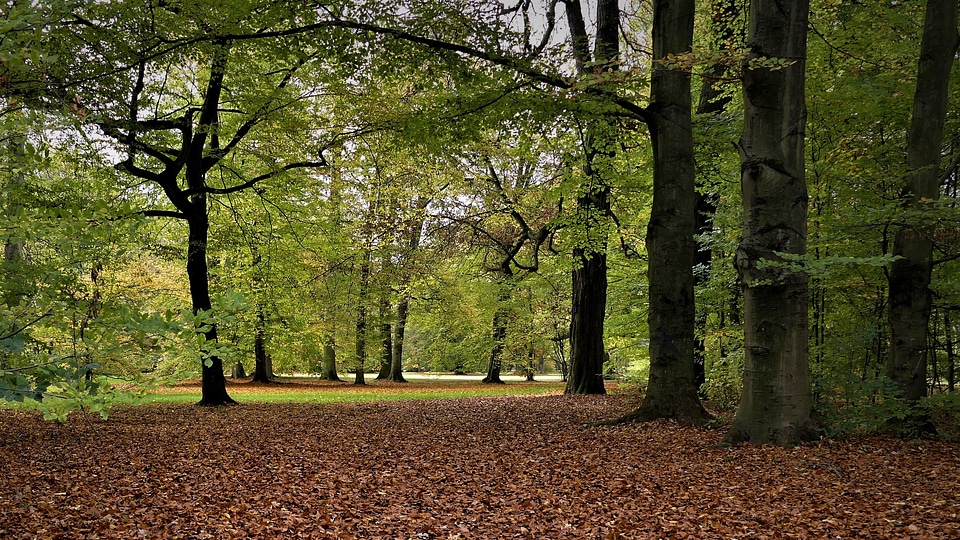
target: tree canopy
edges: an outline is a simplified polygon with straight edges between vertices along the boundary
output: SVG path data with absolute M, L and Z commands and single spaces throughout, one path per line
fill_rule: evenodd
M 605 377 L 636 378 L 645 388 L 644 404 L 620 420 L 670 418 L 701 425 L 715 412 L 738 410 L 728 441 L 793 443 L 822 431 L 918 430 L 931 407 L 955 404 L 960 281 L 956 43 L 956 2 L 811 2 L 786 15 L 766 0 L 646 3 L 610 0 L 330 2 L 73 2 L 49 1 L 3 5 L 0 141 L 4 258 L 0 274 L 0 388 L 8 400 L 36 401 L 54 418 L 87 405 L 106 412 L 119 380 L 140 383 L 166 376 L 201 376 L 204 406 L 233 403 L 225 387 L 225 371 L 247 367 L 262 382 L 279 373 L 356 373 L 358 383 L 369 368 L 397 382 L 406 368 L 480 373 L 497 383 L 503 369 L 530 374 L 556 368 L 568 382 L 567 393 L 603 393 Z

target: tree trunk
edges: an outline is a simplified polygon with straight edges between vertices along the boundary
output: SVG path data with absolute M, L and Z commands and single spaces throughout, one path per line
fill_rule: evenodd
M 947 357 L 947 391 L 951 393 L 955 392 L 955 374 L 956 358 L 953 329 L 951 324 L 950 309 L 945 309 L 944 314 L 945 346 Z
M 494 343 L 490 355 L 486 376 L 481 382 L 491 384 L 505 384 L 500 376 L 502 355 L 505 344 L 509 314 L 507 304 L 511 297 L 508 286 L 510 275 L 498 278 L 497 304 L 492 323 L 492 335 Z
M 651 82 L 650 128 L 653 150 L 653 203 L 646 239 L 648 255 L 650 367 L 648 387 L 640 408 L 629 416 L 639 421 L 673 417 L 684 424 L 702 425 L 710 417 L 701 405 L 694 381 L 695 307 L 693 270 L 695 251 L 695 174 L 691 103 L 690 73 L 655 65 Z M 653 42 L 654 60 L 686 52 L 692 49 L 694 0 L 657 0 L 654 4 Z
M 186 269 L 189 281 L 193 312 L 210 311 L 212 306 L 209 291 L 209 279 L 206 252 L 207 254 L 208 221 L 206 207 L 206 200 L 204 196 L 195 196 L 193 203 L 197 212 L 188 219 L 188 248 Z M 197 405 L 206 406 L 216 406 L 236 403 L 226 392 L 224 371 L 222 361 L 218 356 L 213 355 L 204 359 L 202 366 L 201 400 Z M 217 342 L 217 326 L 211 322 L 209 330 L 204 333 L 207 343 L 215 346 Z
M 29 274 L 24 266 L 28 264 L 24 253 L 25 247 L 23 240 L 7 237 L 4 243 L 3 271 L 2 276 L 4 282 L 3 301 L 6 306 L 14 307 L 19 305 L 23 299 L 31 294 L 30 280 L 22 278 Z M 16 216 L 20 206 L 19 199 L 25 184 L 25 171 L 21 168 L 11 174 L 7 183 L 3 188 L 4 210 L 8 216 Z M 8 142 L 8 146 L 11 161 L 21 164 L 25 164 L 25 137 L 20 134 L 12 134 Z
M 584 249 L 574 249 L 574 262 L 579 265 L 573 270 L 572 289 L 572 305 L 570 339 L 569 372 L 564 394 L 604 394 L 603 365 L 605 350 L 603 343 L 603 332 L 607 290 L 606 253 L 592 252 L 588 259 Z
M 394 325 L 393 347 L 389 380 L 396 382 L 407 382 L 402 373 L 403 348 L 406 323 L 409 311 L 409 300 L 405 297 L 398 302 L 396 313 L 396 318 Z
M 360 267 L 360 273 L 357 316 L 356 322 L 355 351 L 355 362 L 356 368 L 354 384 L 361 385 L 365 384 L 364 372 L 365 370 L 366 348 L 367 306 L 367 295 L 370 267 L 370 253 L 366 252 Z
M 584 171 L 589 184 L 581 187 L 583 194 L 577 197 L 577 213 L 586 231 L 584 240 L 587 247 L 578 247 L 573 250 L 572 293 L 570 335 L 570 371 L 565 390 L 565 394 L 605 394 L 602 372 L 605 349 L 603 343 L 607 288 L 606 237 L 602 223 L 610 214 L 610 187 L 605 178 L 611 165 L 616 143 L 616 124 L 606 119 L 589 120 L 584 137 Z M 597 6 L 595 51 L 592 59 L 589 50 L 589 40 L 579 2 L 565 2 L 575 58 L 580 74 L 590 70 L 597 72 L 617 70 L 619 49 L 619 6 L 617 0 L 599 0 Z
M 323 346 L 322 373 L 322 379 L 329 381 L 340 382 L 341 380 L 338 375 L 337 371 L 335 343 L 334 339 L 331 335 L 326 341 Z
M 918 65 L 918 74 L 912 115 L 907 144 L 907 165 L 909 169 L 902 204 L 918 214 L 928 209 L 928 201 L 939 199 L 940 160 L 944 125 L 948 103 L 948 89 L 951 70 L 958 45 L 957 24 L 958 0 L 928 0 Z M 911 220 L 917 225 L 899 229 L 895 236 L 893 254 L 898 258 L 891 263 L 889 274 L 889 301 L 890 347 L 886 371 L 908 402 L 915 403 L 927 393 L 927 335 L 933 297 L 929 288 L 933 264 L 933 249 L 930 220 L 919 216 Z
M 712 249 L 709 243 L 702 240 L 703 236 L 712 231 L 713 218 L 717 210 L 714 196 L 706 192 L 706 187 L 702 182 L 698 184 L 694 209 L 696 229 L 698 236 L 694 261 L 694 290 L 709 281 L 712 262 Z M 736 22 L 740 14 L 740 0 L 713 0 L 711 7 L 711 23 L 712 49 L 716 51 L 728 51 L 742 47 L 744 38 Z M 696 116 L 715 116 L 724 113 L 733 96 L 724 93 L 724 80 L 731 77 L 730 70 L 726 65 L 718 62 L 709 65 L 703 78 L 696 112 Z M 702 387 L 706 380 L 706 344 L 704 338 L 706 331 L 708 310 L 701 306 L 697 313 L 695 325 L 694 372 L 694 384 L 701 398 L 705 397 Z
M 247 377 L 244 367 L 242 363 L 238 361 L 233 367 L 231 377 L 235 379 L 241 379 Z
M 268 383 L 272 382 L 272 371 L 265 346 L 265 333 L 266 321 L 264 311 L 262 306 L 258 306 L 257 311 L 256 326 L 254 338 L 255 369 L 252 382 Z
M 806 252 L 806 224 L 808 200 L 804 171 L 804 139 L 806 114 L 804 88 L 808 0 L 785 3 L 775 0 L 751 0 L 747 59 L 743 62 L 744 125 L 739 147 L 741 160 L 744 226 L 742 238 L 736 254 L 736 265 L 744 286 L 744 388 L 734 423 L 724 440 L 728 443 L 750 442 L 792 445 L 815 435 L 811 419 L 812 399 L 809 381 L 807 301 L 808 278 L 806 274 L 776 264 L 783 261 L 779 253 L 803 256 Z M 760 66 L 750 67 L 749 60 L 763 57 L 787 59 L 794 63 L 780 69 L 770 69 Z M 761 260 L 770 261 L 763 267 Z
M 385 380 L 389 379 L 392 366 L 392 329 L 389 318 L 390 304 L 381 298 L 379 309 L 381 350 L 379 362 L 380 368 L 376 380 Z
M 712 231 L 713 217 L 717 211 L 711 195 L 697 192 L 694 206 L 695 218 L 695 226 L 698 237 L 696 244 L 694 260 L 694 294 L 696 299 L 696 288 L 707 283 L 710 278 L 712 259 L 712 250 L 709 244 L 699 239 Z M 707 320 L 708 310 L 704 307 L 697 311 L 695 320 L 694 363 L 694 386 L 697 390 L 699 396 L 704 397 L 703 386 L 706 381 L 706 347 L 705 336 L 707 328 Z

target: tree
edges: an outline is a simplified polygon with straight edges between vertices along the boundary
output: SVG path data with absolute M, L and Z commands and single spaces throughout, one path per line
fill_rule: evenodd
M 655 62 L 651 82 L 650 126 L 653 149 L 653 173 L 654 195 L 646 242 L 649 257 L 648 274 L 650 306 L 649 318 L 650 336 L 650 377 L 643 403 L 634 416 L 640 419 L 675 418 L 687 424 L 702 424 L 708 416 L 700 403 L 694 375 L 694 325 L 695 313 L 694 288 L 695 180 L 690 78 L 689 73 L 664 64 L 669 55 L 680 55 L 691 51 L 693 38 L 694 4 L 692 0 L 675 1 L 661 0 L 654 3 L 653 50 Z
M 188 229 L 186 265 L 193 309 L 197 318 L 198 342 L 202 350 L 203 395 L 200 405 L 219 405 L 233 402 L 225 388 L 216 321 L 206 316 L 212 311 L 207 255 L 209 232 L 209 206 L 211 197 L 240 192 L 296 168 L 324 166 L 324 161 L 317 151 L 305 159 L 278 160 L 243 146 L 262 135 L 257 129 L 297 102 L 294 76 L 310 59 L 310 53 L 289 56 L 284 49 L 256 48 L 253 40 L 238 42 L 223 35 L 255 24 L 247 10 L 230 5 L 198 6 L 197 12 L 159 7 L 148 13 L 122 10 L 117 4 L 87 5 L 68 29 L 76 33 L 65 44 L 97 51 L 101 58 L 81 58 L 84 63 L 123 67 L 117 70 L 89 73 L 93 68 L 86 65 L 75 73 L 62 73 L 59 84 L 90 96 L 78 104 L 85 116 L 116 144 L 116 151 L 123 155 L 116 168 L 154 187 L 172 208 L 144 209 L 143 216 L 183 219 Z M 256 54 L 267 56 L 265 70 L 272 74 L 257 80 L 245 78 L 244 70 L 257 63 Z M 260 159 L 260 169 L 253 175 L 232 163 L 242 154 Z M 166 33 L 173 28 L 197 32 L 193 37 L 170 44 Z M 215 173 L 223 187 L 212 187 L 207 177 Z M 209 26 L 209 20 L 220 20 L 220 29 Z M 112 43 L 117 47 L 97 47 L 98 43 Z M 188 95 L 196 87 L 200 95 Z
M 940 197 L 942 181 L 940 164 L 943 145 L 943 130 L 948 107 L 948 90 L 951 72 L 960 41 L 957 30 L 957 0 L 927 0 L 912 113 L 907 140 L 906 158 L 908 173 L 900 200 L 903 207 L 914 212 L 908 225 L 897 230 L 894 241 L 893 253 L 896 258 L 890 265 L 888 276 L 889 286 L 889 302 L 890 348 L 886 371 L 908 402 L 914 404 L 927 393 L 928 338 L 932 301 L 930 286 L 933 267 L 934 228 L 930 219 L 924 216 Z
M 603 342 L 607 292 L 607 241 L 603 222 L 610 216 L 610 162 L 615 152 L 617 126 L 613 122 L 598 118 L 588 120 L 582 142 L 584 149 L 584 175 L 586 182 L 576 200 L 578 220 L 585 229 L 584 244 L 573 248 L 572 293 L 570 335 L 569 372 L 565 394 L 604 394 L 603 365 L 606 354 Z M 596 10 L 596 40 L 593 55 L 589 50 L 589 41 L 579 0 L 565 2 L 572 47 L 580 76 L 589 71 L 595 74 L 617 70 L 619 63 L 619 6 L 617 0 L 598 0 Z
M 794 444 L 813 435 L 811 415 L 812 401 L 808 372 L 807 273 L 790 265 L 788 257 L 805 255 L 808 199 L 805 181 L 804 142 L 806 114 L 804 88 L 808 3 L 804 0 L 787 4 L 774 0 L 750 0 L 747 56 L 743 63 L 744 128 L 738 145 L 742 169 L 743 234 L 736 256 L 736 265 L 744 284 L 745 371 L 743 392 L 733 425 L 724 440 L 729 443 L 740 442 Z

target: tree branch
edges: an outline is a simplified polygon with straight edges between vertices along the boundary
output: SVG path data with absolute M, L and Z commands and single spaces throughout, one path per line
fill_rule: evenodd
M 214 194 L 223 195 L 238 192 L 252 187 L 258 183 L 278 175 L 283 172 L 299 168 L 324 167 L 329 165 L 321 155 L 321 161 L 316 162 L 312 161 L 291 163 L 267 173 L 260 175 L 241 184 L 225 188 L 215 188 L 206 186 L 201 188 L 186 189 L 182 192 L 184 196 L 190 196 L 198 194 Z

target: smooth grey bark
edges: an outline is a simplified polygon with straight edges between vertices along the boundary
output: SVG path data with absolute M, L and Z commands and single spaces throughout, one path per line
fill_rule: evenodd
M 727 443 L 747 442 L 792 445 L 814 436 L 808 360 L 808 279 L 806 273 L 775 264 L 784 260 L 779 254 L 805 255 L 808 199 L 804 171 L 804 144 L 806 113 L 804 89 L 808 1 L 750 0 L 747 56 L 743 64 L 744 128 L 739 142 L 744 226 L 735 261 L 744 286 L 744 388 L 733 425 L 723 440 Z M 786 59 L 792 63 L 780 69 L 749 65 L 750 60 L 766 57 Z M 762 260 L 773 262 L 764 266 Z
M 902 205 L 918 214 L 940 197 L 940 167 L 943 132 L 948 102 L 948 87 L 958 45 L 957 20 L 958 0 L 927 0 L 911 122 L 908 134 L 906 158 L 908 169 Z M 914 403 L 927 394 L 927 336 L 932 306 L 932 294 L 929 288 L 933 266 L 932 226 L 925 223 L 921 216 L 917 216 L 912 226 L 900 228 L 895 235 L 893 253 L 897 258 L 890 266 L 888 275 L 890 342 L 886 373 L 895 383 L 906 400 Z
M 709 416 L 701 405 L 695 381 L 695 309 L 693 268 L 695 256 L 695 205 L 696 197 L 690 73 L 655 64 L 651 80 L 651 97 L 649 126 L 653 148 L 653 203 L 646 238 L 649 292 L 650 371 L 647 389 L 641 407 L 630 416 L 639 420 L 674 418 L 683 423 L 697 425 L 705 423 Z M 655 0 L 652 37 L 654 59 L 685 53 L 693 48 L 694 0 Z

